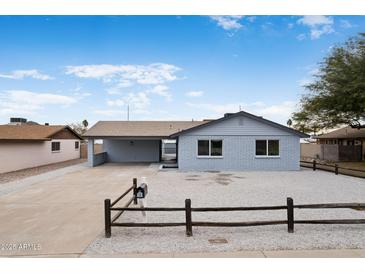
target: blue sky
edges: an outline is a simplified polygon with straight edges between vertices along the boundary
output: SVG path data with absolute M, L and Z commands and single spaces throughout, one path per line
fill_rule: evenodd
M 235 112 L 241 109 L 284 124 L 296 106 L 304 90 L 302 85 L 309 82 L 319 63 L 332 47 L 365 30 L 365 16 L 359 16 L 194 16 L 0 16 L 0 123 L 6 123 L 10 117 L 19 116 L 42 123 L 62 124 L 76 122 L 86 119 L 92 124 L 99 120 L 115 120 L 126 119 L 127 104 L 130 106 L 130 119 L 135 120 L 187 120 L 219 117 L 226 112 Z

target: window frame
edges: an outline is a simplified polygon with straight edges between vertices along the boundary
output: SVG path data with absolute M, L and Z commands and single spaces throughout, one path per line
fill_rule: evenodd
M 278 139 L 255 139 L 255 158 L 280 158 L 280 140 Z M 256 146 L 256 142 L 258 141 L 266 141 L 266 155 L 257 155 Z M 269 155 L 269 141 L 278 141 L 279 151 L 278 150 L 278 155 Z
M 51 141 L 51 152 L 53 153 L 57 153 L 61 152 L 61 142 L 59 141 Z M 58 150 L 53 150 L 53 144 L 55 144 L 58 143 L 59 145 Z
M 75 141 L 75 145 L 74 146 L 76 151 L 78 151 L 80 148 L 80 142 L 79 141 Z M 76 145 L 77 143 L 77 147 Z
M 223 158 L 224 152 L 224 141 L 223 139 L 219 139 L 214 138 L 210 139 L 197 139 L 196 144 L 196 152 L 197 158 L 209 158 L 218 159 Z M 218 156 L 219 155 L 213 156 L 215 155 L 211 155 L 211 141 L 221 141 L 222 145 L 222 155 Z M 199 150 L 199 141 L 209 141 L 209 155 L 200 155 L 198 154 Z

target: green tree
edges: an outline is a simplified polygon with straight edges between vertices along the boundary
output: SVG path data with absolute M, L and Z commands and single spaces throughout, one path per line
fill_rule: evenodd
M 357 128 L 364 127 L 365 113 L 365 32 L 355 37 L 350 39 L 344 44 L 333 48 L 328 56 L 320 63 L 319 72 L 315 75 L 315 79 L 312 83 L 305 86 L 307 93 L 303 95 L 300 101 L 300 107 L 298 112 L 293 113 L 292 118 L 294 124 L 294 128 L 310 133 L 316 133 L 320 129 L 329 129 L 341 125 L 350 125 Z

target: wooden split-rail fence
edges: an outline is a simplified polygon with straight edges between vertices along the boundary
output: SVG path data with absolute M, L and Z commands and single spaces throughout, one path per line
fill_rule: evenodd
M 286 205 L 274 206 L 237 207 L 191 207 L 191 200 L 186 198 L 184 207 L 147 207 L 143 208 L 137 207 L 128 207 L 133 203 L 138 205 L 137 190 L 137 179 L 133 178 L 133 185 L 129 188 L 113 202 L 109 199 L 105 199 L 104 203 L 105 215 L 105 237 L 111 238 L 111 227 L 171 227 L 184 226 L 186 230 L 186 236 L 193 236 L 193 228 L 198 226 L 203 227 L 242 227 L 255 226 L 278 225 L 287 225 L 287 232 L 294 233 L 294 224 L 365 224 L 365 219 L 328 219 L 306 220 L 296 220 L 294 214 L 294 209 L 328 209 L 343 208 L 361 210 L 365 210 L 365 203 L 338 203 L 316 204 L 307 204 L 295 205 L 293 199 L 289 197 L 287 198 Z M 242 211 L 272 211 L 275 210 L 286 210 L 288 218 L 280 220 L 251 221 L 247 222 L 221 222 L 199 221 L 192 220 L 192 212 L 219 212 Z M 116 222 L 125 211 L 149 212 L 155 211 L 164 212 L 185 212 L 185 222 L 162 222 L 144 223 Z M 117 207 L 116 204 L 126 197 L 128 193 L 132 193 L 132 197 L 121 207 Z M 112 217 L 112 212 L 116 212 L 115 216 Z

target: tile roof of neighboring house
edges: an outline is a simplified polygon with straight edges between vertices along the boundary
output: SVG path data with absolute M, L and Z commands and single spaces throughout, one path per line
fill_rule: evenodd
M 203 124 L 209 121 L 99 121 L 86 132 L 83 136 L 86 137 L 164 137 L 168 137 L 172 134 L 177 132 L 183 130 Z
M 52 136 L 57 133 L 66 128 L 73 132 L 79 139 L 83 139 L 79 135 L 68 126 L 60 125 L 48 125 L 50 126 L 42 125 L 33 125 L 24 124 L 20 125 L 0 125 L 0 140 L 14 140 L 37 141 L 43 141 L 50 140 Z
M 336 130 L 335 130 L 326 134 L 323 134 L 314 138 L 318 139 L 337 139 L 356 138 L 365 138 L 365 128 L 357 129 L 358 128 L 353 128 L 349 126 L 343 128 Z

